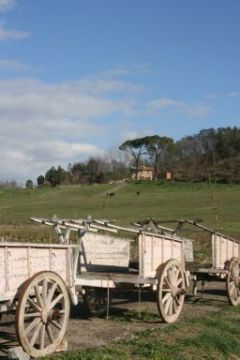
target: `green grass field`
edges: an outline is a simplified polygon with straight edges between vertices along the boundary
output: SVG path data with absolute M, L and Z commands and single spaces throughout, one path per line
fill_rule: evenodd
M 117 359 L 122 360 L 148 360 L 146 359 L 156 360 L 236 360 L 240 358 L 239 324 L 240 318 L 239 307 L 226 307 L 218 312 L 205 317 L 198 317 L 191 320 L 167 326 L 160 329 L 151 329 L 141 332 L 140 334 L 129 340 L 114 342 L 113 344 L 98 348 L 72 352 L 56 356 L 56 360 L 113 360 Z
M 116 221 L 120 224 L 127 225 L 133 221 L 151 218 L 163 220 L 170 219 L 196 218 L 204 220 L 204 224 L 213 227 L 217 226 L 220 231 L 236 238 L 240 238 L 240 215 L 239 211 L 240 195 L 240 185 L 224 185 L 218 184 L 213 186 L 214 195 L 216 199 L 217 207 L 216 211 L 208 184 L 204 183 L 175 183 L 153 182 L 130 182 L 115 190 L 116 185 L 93 185 L 67 186 L 52 188 L 37 188 L 32 190 L 22 189 L 0 189 L 0 237 L 8 240 L 29 241 L 42 241 L 47 242 L 56 240 L 56 236 L 50 228 L 33 223 L 29 220 L 31 216 L 42 217 L 51 217 L 55 215 L 61 218 L 78 218 L 90 215 L 96 218 L 103 218 Z M 194 244 L 196 260 L 202 262 L 209 262 L 210 248 L 209 234 L 197 231 L 193 228 L 187 228 L 184 235 L 197 240 Z M 105 195 L 107 191 L 115 191 L 115 195 L 111 198 Z M 216 225 L 216 213 L 219 221 Z M 140 191 L 139 197 L 135 194 Z
M 116 192 L 113 198 L 106 197 L 106 191 L 113 189 L 114 185 L 97 185 L 68 186 L 52 188 L 39 188 L 31 190 L 23 189 L 0 189 L 0 223 L 5 230 L 9 225 L 17 226 L 30 224 L 29 218 L 33 216 L 48 217 L 55 215 L 66 218 L 77 218 L 91 215 L 97 218 L 106 218 L 117 221 L 122 224 L 128 224 L 132 221 L 147 218 L 163 219 L 196 218 L 202 218 L 206 225 L 215 226 L 215 212 L 208 184 L 202 183 L 191 184 L 183 183 L 141 182 L 127 184 Z M 240 216 L 239 212 L 240 194 L 240 185 L 221 185 L 214 185 L 214 193 L 217 200 L 218 208 L 219 225 L 221 231 L 236 237 L 240 236 Z M 141 192 L 140 196 L 136 195 L 137 190 Z
M 137 182 L 139 183 L 128 183 L 115 192 L 115 196 L 111 198 L 105 195 L 107 191 L 114 191 L 114 185 L 73 186 L 66 187 L 35 189 L 31 190 L 21 189 L 12 190 L 8 189 L 0 189 L 0 236 L 10 240 L 44 241 L 49 242 L 55 238 L 50 228 L 31 223 L 29 219 L 31 216 L 42 217 L 50 217 L 54 215 L 64 218 L 77 218 L 91 215 L 96 218 L 106 218 L 114 220 L 123 225 L 146 218 L 167 219 L 199 218 L 204 220 L 204 224 L 212 227 L 216 226 L 216 210 L 213 203 L 209 186 L 203 183 L 188 184 L 184 183 Z M 240 359 L 239 325 L 240 317 L 238 308 L 227 308 L 223 311 L 204 318 L 199 318 L 167 327 L 163 330 L 149 330 L 128 341 L 123 341 L 101 348 L 64 354 L 56 357 L 58 359 L 100 360 L 121 359 L 157 359 L 161 360 L 200 359 Z M 240 214 L 239 210 L 240 196 L 240 185 L 222 185 L 218 184 L 213 187 L 217 205 L 217 214 L 219 219 L 218 228 L 225 233 L 240 239 Z M 210 243 L 199 231 L 195 232 L 191 229 L 186 229 L 186 235 L 196 239 L 194 245 L 199 261 L 206 260 Z M 135 194 L 140 191 L 140 196 Z

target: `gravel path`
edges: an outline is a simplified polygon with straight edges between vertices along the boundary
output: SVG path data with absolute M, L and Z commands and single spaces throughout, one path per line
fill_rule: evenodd
M 70 350 L 77 349 L 82 349 L 90 347 L 100 346 L 120 339 L 129 338 L 140 331 L 149 328 L 161 327 L 168 326 L 161 322 L 158 316 L 157 308 L 154 294 L 147 291 L 143 292 L 141 296 L 141 304 L 138 303 L 138 291 L 116 291 L 111 308 L 111 312 L 109 321 L 105 318 L 87 318 L 84 308 L 81 302 L 78 306 L 73 307 L 66 336 Z M 185 302 L 184 307 L 179 320 L 180 322 L 194 317 L 208 314 L 219 310 L 228 303 L 225 290 L 225 283 L 213 282 L 200 289 L 197 297 L 187 296 Z M 1 322 L 0 335 L 0 360 L 6 359 L 6 355 L 9 348 L 17 345 L 14 323 L 14 315 L 4 315 Z M 136 312 L 141 311 L 151 315 L 143 320 L 138 319 Z M 131 315 L 134 310 L 135 314 Z

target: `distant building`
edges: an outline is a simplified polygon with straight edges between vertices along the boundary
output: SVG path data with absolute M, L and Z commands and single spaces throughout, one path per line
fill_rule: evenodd
M 169 171 L 167 171 L 165 176 L 166 180 L 172 180 L 172 173 Z
M 154 168 L 152 167 L 144 166 L 140 166 L 138 167 L 137 178 L 136 177 L 136 168 L 132 168 L 132 179 L 135 180 L 153 180 L 154 176 Z

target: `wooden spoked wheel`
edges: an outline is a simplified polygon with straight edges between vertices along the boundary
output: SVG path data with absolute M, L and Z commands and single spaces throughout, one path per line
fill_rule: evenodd
M 164 322 L 169 323 L 175 322 L 178 318 L 181 312 L 184 303 L 185 293 L 185 284 L 184 273 L 180 262 L 174 259 L 171 259 L 164 264 L 158 275 L 157 297 L 157 301 L 158 309 L 159 313 Z
M 84 290 L 83 298 L 84 304 L 89 315 L 96 316 L 106 315 L 108 308 L 107 310 L 108 305 L 108 301 L 107 296 L 108 298 L 108 293 L 107 289 L 103 288 L 91 287 L 85 287 Z M 111 299 L 109 295 L 109 304 L 111 301 Z
M 226 279 L 226 286 L 227 294 L 230 304 L 235 306 L 239 304 L 240 304 L 240 261 L 238 258 L 234 257 L 229 261 L 228 268 L 228 273 Z
M 19 342 L 25 352 L 29 354 L 33 358 L 42 357 L 52 353 L 61 345 L 65 334 L 68 322 L 70 310 L 70 305 L 69 296 L 64 282 L 60 276 L 53 272 L 45 271 L 35 275 L 27 281 L 21 292 L 16 311 L 16 331 Z

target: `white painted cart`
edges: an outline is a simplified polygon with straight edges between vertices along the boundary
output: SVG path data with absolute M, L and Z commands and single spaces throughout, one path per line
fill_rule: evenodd
M 214 281 L 225 281 L 226 285 L 226 289 L 227 295 L 230 305 L 236 306 L 240 304 L 240 244 L 238 240 L 223 234 L 213 229 L 211 229 L 196 222 L 190 221 L 188 219 L 188 223 L 189 223 L 200 228 L 201 229 L 210 233 L 211 249 L 211 255 L 212 259 L 211 264 L 207 267 L 203 265 L 199 266 L 198 270 L 191 273 L 195 276 L 194 287 L 195 294 L 197 290 L 197 281 Z
M 191 277 L 193 281 L 193 292 L 196 296 L 197 290 L 197 285 L 198 281 L 204 282 L 207 281 L 225 281 L 228 300 L 231 305 L 235 306 L 240 304 L 240 241 L 229 236 L 225 235 L 214 229 L 209 228 L 199 223 L 199 220 L 192 220 L 186 219 L 184 220 L 178 220 L 164 221 L 164 223 L 171 222 L 176 222 L 177 225 L 175 229 L 170 229 L 162 226 L 160 222 L 155 222 L 155 226 L 163 231 L 173 235 L 175 234 L 179 236 L 182 231 L 185 224 L 193 225 L 210 234 L 211 250 L 211 257 L 210 264 L 197 264 L 193 263 L 193 248 L 190 240 L 187 251 L 188 255 L 186 267 L 191 273 Z
M 0 242 L 0 313 L 15 311 L 16 331 L 19 342 L 23 349 L 32 357 L 44 356 L 53 352 L 61 349 L 69 318 L 70 306 L 69 296 L 73 295 L 73 262 L 72 264 L 74 246 L 70 245 L 21 243 L 5 242 Z
M 85 304 L 91 313 L 100 314 L 106 311 L 109 305 L 109 289 L 118 287 L 123 284 L 133 284 L 139 288 L 149 286 L 156 290 L 158 310 L 160 315 L 164 321 L 170 323 L 176 321 L 180 314 L 184 301 L 185 289 L 188 284 L 188 274 L 185 270 L 184 249 L 184 241 L 177 236 L 160 234 L 154 228 L 148 229 L 133 227 L 127 228 L 119 227 L 108 222 L 90 219 L 84 220 L 73 220 L 45 219 L 33 218 L 32 220 L 53 227 L 59 236 L 59 244 L 11 243 L 4 242 L 0 243 L 0 312 L 16 311 L 16 330 L 19 342 L 23 349 L 33 358 L 44 356 L 60 349 L 62 345 L 69 317 L 70 303 L 77 304 L 79 292 L 83 294 Z M 138 239 L 139 269 L 130 267 L 130 240 L 118 235 L 119 232 L 131 233 Z M 77 245 L 69 244 L 70 234 L 73 231 L 77 232 Z

